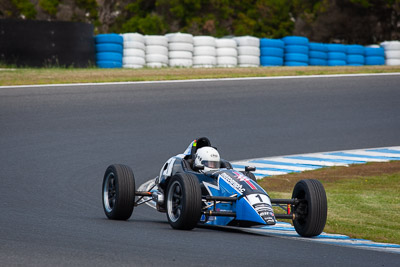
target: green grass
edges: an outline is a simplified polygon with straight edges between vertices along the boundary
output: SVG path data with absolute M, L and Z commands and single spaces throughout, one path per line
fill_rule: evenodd
M 262 77 L 287 76 L 337 74 L 379 73 L 400 73 L 400 66 L 369 66 L 353 67 L 349 66 L 339 67 L 316 67 L 312 66 L 306 67 L 269 67 L 247 68 L 171 68 L 152 69 L 150 68 L 136 69 L 127 69 L 69 68 L 52 67 L 48 68 L 16 68 L 12 66 L 8 66 L 0 65 L 0 86 L 15 85 L 47 84 L 68 83 L 82 83 L 113 82 L 142 81 L 177 80 L 194 79 L 231 78 L 250 77 Z
M 344 234 L 354 238 L 366 239 L 375 241 L 400 244 L 400 162 L 392 162 L 390 163 L 377 163 L 347 167 L 326 168 L 331 170 L 324 170 L 325 176 L 318 171 L 306 172 L 310 178 L 318 178 L 323 184 L 327 193 L 328 205 L 328 217 L 326 226 L 324 231 L 328 233 L 333 233 Z M 268 190 L 267 181 L 271 177 L 266 177 L 259 183 L 265 188 L 272 198 L 291 198 L 291 192 L 283 192 L 283 190 Z M 375 172 L 381 170 L 382 174 L 378 175 L 358 174 L 362 168 L 369 168 Z M 290 176 L 290 181 L 294 184 L 297 180 L 306 178 L 307 174 L 301 174 L 299 179 L 295 174 Z M 386 168 L 385 164 L 391 166 L 390 170 Z M 271 179 L 280 179 L 278 175 Z

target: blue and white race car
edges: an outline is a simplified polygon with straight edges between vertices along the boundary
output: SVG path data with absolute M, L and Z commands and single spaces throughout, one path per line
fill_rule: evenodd
M 277 219 L 291 219 L 299 236 L 310 237 L 318 235 L 323 231 L 327 216 L 327 203 L 326 194 L 323 186 L 318 180 L 308 179 L 299 181 L 294 187 L 291 199 L 271 199 L 266 191 L 258 185 L 254 175 L 255 167 L 247 166 L 244 171 L 234 170 L 229 162 L 220 158 L 218 151 L 211 144 L 208 138 L 202 137 L 192 141 L 184 153 L 170 158 L 163 166 L 153 186 L 145 191 L 136 191 L 134 175 L 131 169 L 125 165 L 115 164 L 108 167 L 104 176 L 102 188 L 102 196 L 104 212 L 109 219 L 118 220 L 126 220 L 131 217 L 134 207 L 150 201 L 155 202 L 158 212 L 166 212 L 168 221 L 173 228 L 189 230 L 200 224 L 207 225 L 249 227 L 263 225 L 274 225 Z M 273 206 L 280 206 L 285 213 L 279 214 L 274 213 Z

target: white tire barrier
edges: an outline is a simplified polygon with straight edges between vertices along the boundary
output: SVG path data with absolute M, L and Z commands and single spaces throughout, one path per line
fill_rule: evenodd
M 161 46 L 168 47 L 168 41 L 167 37 L 159 35 L 146 35 L 145 38 L 145 42 L 146 46 Z
M 142 34 L 136 33 L 126 33 L 121 35 L 123 35 L 124 42 L 128 42 L 133 41 L 137 42 L 142 43 L 144 44 L 145 42 L 145 38 Z
M 259 56 L 247 55 L 239 55 L 238 58 L 238 62 L 239 66 L 244 67 L 258 67 L 260 64 L 260 58 Z
M 169 66 L 174 67 L 192 67 L 193 65 L 193 60 L 191 59 L 169 59 Z
M 145 49 L 145 44 L 137 41 L 124 41 L 124 49 L 132 49 L 130 48 L 136 49 L 140 49 L 144 51 Z
M 216 57 L 212 56 L 194 56 L 193 59 L 193 65 L 199 67 L 201 67 L 203 65 L 206 67 L 215 66 L 217 63 Z
M 237 57 L 238 55 L 237 49 L 236 48 L 226 47 L 216 48 L 216 55 L 219 57 Z
M 189 43 L 183 43 L 179 42 L 177 43 L 169 43 L 169 51 L 186 51 L 193 52 L 194 48 L 193 44 Z
M 386 60 L 386 65 L 392 65 L 390 66 L 400 65 L 400 41 L 384 41 L 386 42 L 382 42 L 381 45 L 384 49 L 385 56 Z
M 179 33 L 170 33 L 165 35 L 167 38 L 169 43 L 189 43 L 193 44 L 193 35 L 191 34 L 183 33 L 177 32 Z
M 100 68 L 122 68 L 123 48 L 123 39 L 120 35 L 116 34 L 100 34 L 95 37 L 96 49 L 96 65 Z
M 235 40 L 226 38 L 219 38 L 221 39 L 216 39 L 216 47 L 219 48 L 237 48 L 237 44 Z
M 211 56 L 216 57 L 216 50 L 215 46 L 194 46 L 193 56 Z
M 123 44 L 124 48 L 123 55 L 123 60 L 122 60 L 124 68 L 140 68 L 144 67 L 146 63 L 145 60 L 145 48 L 146 50 L 145 42 L 145 38 L 142 34 L 136 33 L 126 33 L 122 35 L 124 41 Z
M 309 64 L 309 56 L 308 54 L 309 50 L 308 45 L 309 47 L 309 42 L 308 38 L 299 36 L 287 36 L 281 39 L 284 43 L 285 45 L 284 52 L 285 50 L 284 59 L 284 65 L 287 66 L 308 66 Z
M 168 40 L 169 58 L 169 66 L 174 67 L 192 67 L 193 63 L 193 52 L 194 48 L 193 41 L 193 37 L 191 34 L 181 33 L 171 33 L 165 35 Z
M 238 47 L 243 46 L 249 46 L 256 47 L 260 47 L 260 40 L 258 38 L 250 36 L 240 36 L 242 37 L 237 37 L 233 38 L 236 42 L 238 46 Z
M 236 42 L 237 43 L 238 55 L 238 66 L 241 67 L 256 67 L 260 66 L 260 41 L 258 38 L 250 36 L 240 36 L 242 37 L 237 37 L 233 38 Z
M 238 65 L 238 61 L 237 57 L 238 57 L 237 43 L 235 40 L 226 38 L 215 39 L 216 45 L 216 63 L 217 67 L 235 67 Z
M 169 54 L 169 58 L 172 59 L 192 59 L 193 55 L 191 52 L 187 51 L 170 51 Z
M 193 37 L 194 48 L 193 53 L 193 67 L 199 68 L 204 67 L 210 68 L 211 67 L 215 67 L 217 63 L 217 59 L 216 58 L 217 54 L 216 49 L 216 42 L 214 37 L 208 36 L 197 36 Z
M 159 55 L 163 55 L 168 56 L 168 48 L 167 46 L 155 45 L 147 45 L 145 51 L 146 55 L 150 55 L 154 54 Z
M 223 67 L 227 68 L 232 67 L 236 67 L 238 65 L 238 61 L 237 57 L 227 56 L 218 56 L 217 59 L 217 67 Z
M 193 37 L 193 43 L 195 47 L 198 46 L 205 46 L 216 47 L 216 41 L 214 37 L 208 36 L 197 36 Z
M 146 45 L 145 49 L 146 57 L 145 55 L 146 61 L 146 66 L 152 68 L 156 68 L 167 67 L 168 65 L 168 55 L 169 57 L 168 50 L 168 41 L 167 37 L 158 35 L 146 35 L 145 38 L 145 45 Z
M 155 63 L 168 64 L 168 56 L 159 54 L 148 54 L 145 56 L 146 62 L 147 63 Z
M 386 65 L 393 66 L 400 65 L 400 59 L 387 59 L 386 61 Z
M 131 48 L 129 49 L 124 49 L 123 54 L 124 57 L 129 56 L 133 56 L 140 57 L 144 58 L 145 56 L 145 51 L 141 49 Z

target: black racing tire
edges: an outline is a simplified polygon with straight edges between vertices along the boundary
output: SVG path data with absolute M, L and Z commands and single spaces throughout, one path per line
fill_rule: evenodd
M 241 171 L 241 173 L 242 173 L 248 177 L 252 180 L 257 183 L 257 180 L 255 176 L 252 172 Z
M 314 179 L 308 179 L 304 180 L 300 180 L 294 187 L 292 197 L 300 200 L 300 203 L 292 207 L 296 217 L 293 221 L 294 228 L 299 235 L 305 237 L 312 237 L 321 234 L 325 226 L 327 218 L 327 201 L 325 189 L 319 181 Z
M 116 164 L 108 167 L 104 175 L 103 183 L 102 188 L 102 192 L 103 208 L 106 215 L 109 219 L 116 220 L 126 220 L 130 218 L 134 208 L 135 194 L 135 182 L 134 175 L 131 169 L 128 166 Z
M 182 230 L 190 230 L 194 228 L 199 221 L 201 216 L 202 202 L 200 185 L 197 177 L 192 174 L 180 173 L 182 174 L 177 174 L 172 177 L 168 184 L 166 198 L 166 212 L 168 220 L 172 228 Z

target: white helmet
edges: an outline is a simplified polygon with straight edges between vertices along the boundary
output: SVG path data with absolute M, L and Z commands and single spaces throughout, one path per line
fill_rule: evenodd
M 210 171 L 212 170 L 216 170 L 220 168 L 220 156 L 218 152 L 215 148 L 206 146 L 208 147 L 202 147 L 197 150 L 196 155 L 195 161 L 195 165 L 199 165 L 204 166 L 204 172 Z

